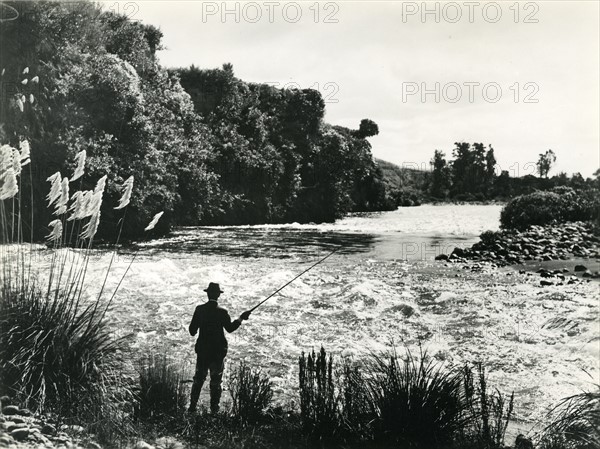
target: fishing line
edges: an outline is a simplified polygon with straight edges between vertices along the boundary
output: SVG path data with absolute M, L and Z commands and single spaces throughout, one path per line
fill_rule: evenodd
M 342 247 L 338 247 L 324 257 L 302 272 L 275 291 L 268 296 L 251 309 L 249 310 L 250 314 L 252 312 L 272 297 L 294 281 L 309 271 L 316 266 L 324 261 L 340 249 Z

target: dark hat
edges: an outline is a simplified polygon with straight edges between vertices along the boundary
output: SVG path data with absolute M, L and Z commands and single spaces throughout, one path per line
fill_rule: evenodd
M 211 292 L 218 291 L 219 293 L 223 293 L 223 292 L 220 288 L 219 284 L 217 283 L 210 282 L 208 287 L 203 291 L 207 292 Z

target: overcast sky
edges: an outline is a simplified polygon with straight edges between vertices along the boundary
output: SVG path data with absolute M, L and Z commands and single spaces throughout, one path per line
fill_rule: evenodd
M 166 49 L 159 53 L 161 63 L 167 67 L 196 65 L 201 68 L 213 68 L 232 62 L 236 76 L 246 81 L 318 88 L 326 101 L 326 122 L 356 128 L 363 117 L 378 122 L 380 135 L 370 139 L 375 156 L 401 165 L 426 166 L 437 148 L 450 153 L 455 141 L 492 143 L 500 166 L 515 176 L 533 173 L 538 154 L 551 148 L 557 155 L 557 165 L 552 171 L 580 172 L 589 177 L 599 166 L 599 41 L 599 1 L 510 2 L 427 2 L 425 12 L 422 2 L 266 2 L 137 1 L 133 2 L 106 2 L 105 8 L 128 14 L 131 18 L 160 27 Z

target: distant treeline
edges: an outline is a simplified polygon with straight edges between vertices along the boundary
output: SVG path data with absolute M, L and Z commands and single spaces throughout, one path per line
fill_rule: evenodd
M 128 20 L 125 16 L 102 10 L 96 3 L 39 2 L 7 2 L 22 13 L 17 18 L 3 22 L 0 28 L 3 95 L 1 100 L 0 141 L 14 145 L 23 137 L 31 141 L 32 176 L 22 176 L 23 212 L 32 188 L 36 223 L 43 225 L 51 220 L 43 203 L 49 186 L 45 178 L 60 170 L 63 176 L 72 175 L 74 154 L 87 150 L 86 174 L 78 188 L 91 189 L 102 175 L 108 175 L 105 204 L 115 204 L 119 185 L 131 175 L 135 176 L 134 189 L 122 235 L 136 238 L 154 213 L 165 210 L 156 232 L 164 232 L 172 225 L 225 224 L 331 221 L 351 211 L 381 210 L 395 207 L 385 189 L 382 172 L 373 160 L 368 137 L 378 133 L 377 125 L 369 119 L 362 120 L 355 130 L 329 125 L 323 121 L 325 104 L 319 92 L 309 89 L 278 89 L 268 85 L 246 83 L 235 77 L 231 64 L 213 70 L 185 69 L 168 70 L 160 66 L 155 55 L 161 47 L 162 32 L 155 27 Z M 108 207 L 103 208 L 99 236 L 114 237 L 121 214 Z M 34 231 L 38 237 L 47 232 L 42 226 Z M 38 75 L 40 83 L 26 82 Z M 196 57 L 202 59 L 201 46 Z
M 392 203 L 404 206 L 418 205 L 423 202 L 450 201 L 466 202 L 505 201 L 518 196 L 553 189 L 557 187 L 568 187 L 577 191 L 590 191 L 600 188 L 600 170 L 596 171 L 593 178 L 584 179 L 580 172 L 569 176 L 563 172 L 548 178 L 548 172 L 556 158 L 551 150 L 541 155 L 536 165 L 540 177 L 530 174 L 520 177 L 511 177 L 509 170 L 502 170 L 499 174 L 493 147 L 478 143 L 456 142 L 451 152 L 453 159 L 446 159 L 446 153 L 436 149 L 430 164 L 432 170 L 419 170 L 412 168 L 400 167 L 385 161 L 377 161 L 383 171 L 387 195 Z

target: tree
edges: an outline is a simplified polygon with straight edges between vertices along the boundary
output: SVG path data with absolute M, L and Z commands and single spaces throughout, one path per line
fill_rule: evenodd
M 537 164 L 537 169 L 540 177 L 547 178 L 550 170 L 552 166 L 556 160 L 556 156 L 554 152 L 550 149 L 544 153 L 539 154 L 539 158 Z
M 365 138 L 373 136 L 378 135 L 379 131 L 378 126 L 375 122 L 369 119 L 362 119 L 359 126 L 359 130 L 355 131 L 355 137 L 360 138 Z
M 433 166 L 430 191 L 431 195 L 436 198 L 444 198 L 447 196 L 447 192 L 450 186 L 450 171 L 445 157 L 445 153 L 439 150 L 435 150 L 433 159 L 431 160 L 432 168 Z

